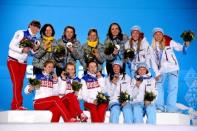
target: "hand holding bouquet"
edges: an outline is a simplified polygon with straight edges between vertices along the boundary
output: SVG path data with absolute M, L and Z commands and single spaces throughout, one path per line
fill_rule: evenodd
M 126 49 L 124 52 L 124 59 L 128 59 L 133 60 L 135 56 L 135 53 L 133 49 Z
M 98 92 L 97 97 L 96 95 L 97 104 L 99 105 L 103 103 L 108 103 L 109 101 L 109 96 L 108 96 L 101 92 Z
M 73 81 L 72 84 L 72 90 L 75 92 L 79 91 L 81 89 L 82 85 L 81 83 L 77 81 Z
M 64 61 L 65 51 L 65 50 L 64 46 L 60 45 L 59 45 L 57 46 L 56 46 L 53 48 L 53 52 L 55 60 L 58 62 Z
M 126 92 L 120 92 L 119 101 L 121 105 L 125 102 L 127 102 L 131 100 L 130 95 L 129 96 L 128 92 L 124 91 Z
M 182 39 L 186 42 L 184 43 L 189 43 L 193 40 L 195 39 L 195 35 L 194 32 L 193 32 L 189 30 L 190 31 L 186 31 L 181 34 Z M 188 45 L 190 44 L 185 44 Z
M 41 81 L 34 78 L 29 78 L 29 84 L 35 88 L 35 89 L 39 89 L 41 84 Z
M 20 42 L 19 47 L 23 48 L 26 47 L 32 48 L 33 46 L 33 42 L 28 39 L 22 39 Z

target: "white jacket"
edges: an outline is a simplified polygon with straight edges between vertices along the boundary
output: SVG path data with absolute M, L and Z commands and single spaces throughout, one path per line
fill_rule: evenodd
M 186 47 L 172 40 L 171 39 L 169 46 L 167 46 L 163 49 L 160 63 L 160 67 L 159 72 L 164 73 L 172 72 L 174 71 L 178 71 L 179 69 L 179 65 L 177 59 L 175 55 L 174 50 L 179 51 L 183 51 L 184 47 L 185 49 Z M 159 60 L 157 58 L 156 51 L 160 50 L 159 49 L 159 43 L 156 43 L 156 49 L 154 49 L 155 54 L 154 52 L 156 62 L 159 66 Z
M 133 100 L 132 99 L 131 103 L 135 103 L 144 102 L 144 99 L 145 91 L 149 92 L 153 92 L 156 96 L 157 94 L 156 83 L 154 78 L 152 77 L 151 77 L 147 79 L 144 79 L 142 83 L 141 83 L 139 87 L 136 86 L 136 79 L 134 78 L 132 79 L 131 86 L 132 89 L 130 93 L 131 97 Z M 154 100 L 152 103 L 153 103 L 156 101 Z M 148 75 L 147 77 L 149 77 Z
M 105 80 L 105 85 L 104 92 L 108 94 L 110 98 L 110 102 L 109 102 L 110 104 L 115 103 L 119 103 L 118 98 L 120 95 L 120 91 L 124 91 L 123 92 L 127 91 L 129 93 L 131 89 L 131 80 L 130 75 L 129 77 L 126 73 L 124 79 L 122 74 L 121 76 L 120 74 L 119 79 L 116 85 L 110 81 L 110 79 L 108 76 Z
M 37 99 L 44 98 L 52 96 L 58 96 L 59 94 L 59 89 L 58 84 L 59 82 L 61 86 L 65 84 L 66 82 L 67 81 L 63 81 L 57 82 L 59 81 L 53 81 L 51 77 L 48 75 L 44 73 L 43 74 L 39 74 L 38 78 L 37 76 L 38 80 L 41 80 L 41 84 L 40 88 L 35 90 L 35 95 L 34 99 L 36 100 Z M 30 85 L 27 85 L 24 90 L 26 94 L 32 93 L 30 92 L 29 91 Z
M 147 42 L 146 38 L 143 38 L 142 42 L 141 40 L 141 45 L 139 53 L 137 51 L 137 42 L 134 42 L 133 47 L 132 47 L 135 51 L 135 56 L 132 62 L 131 63 L 131 69 L 135 71 L 136 69 L 137 71 L 137 65 L 141 63 L 146 63 L 148 67 L 148 68 L 152 68 L 154 71 L 156 76 L 160 75 L 159 74 L 158 68 L 156 64 L 154 59 L 154 55 L 153 50 L 151 46 L 149 46 L 148 41 Z M 131 48 L 130 46 L 129 39 L 125 44 L 124 48 L 126 49 L 130 49 Z
M 24 35 L 24 31 L 26 30 L 20 30 L 16 32 L 15 32 L 14 36 L 11 41 L 9 47 L 8 56 L 9 56 L 17 60 L 19 61 L 17 62 L 24 63 L 27 61 L 28 54 L 26 53 L 22 53 L 23 48 L 21 48 L 19 47 L 20 41 L 23 39 Z M 36 36 L 35 35 L 34 36 L 30 29 L 28 29 L 29 32 L 32 37 Z M 32 53 L 36 53 L 32 50 L 31 51 Z
M 96 75 L 88 73 L 86 75 L 82 77 L 81 82 L 82 83 L 81 94 L 80 94 L 85 102 L 92 103 L 93 103 L 96 98 L 96 97 L 98 93 L 99 92 L 103 92 L 103 88 L 104 78 L 102 77 L 97 79 L 96 76 Z

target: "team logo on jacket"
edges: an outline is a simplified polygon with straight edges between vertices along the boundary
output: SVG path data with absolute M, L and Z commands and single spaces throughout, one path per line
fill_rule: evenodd
M 99 85 L 98 81 L 94 81 L 90 82 L 86 82 L 88 90 L 89 89 L 98 88 L 99 86 Z
M 68 82 L 66 88 L 66 90 L 71 90 L 72 88 L 72 86 L 70 82 Z
M 53 88 L 53 81 L 42 80 L 41 82 L 41 86 L 44 87 Z

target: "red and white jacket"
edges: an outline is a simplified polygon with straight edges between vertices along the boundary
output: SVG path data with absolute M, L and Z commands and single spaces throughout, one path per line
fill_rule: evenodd
M 28 55 L 27 53 L 23 53 L 22 50 L 24 49 L 19 47 L 20 41 L 24 38 L 24 34 L 25 30 L 17 30 L 19 31 L 15 32 L 14 36 L 11 41 L 9 47 L 8 56 L 15 59 L 20 63 L 26 63 Z M 30 29 L 28 29 L 28 32 L 31 37 L 36 37 L 36 35 L 32 33 Z M 30 51 L 34 54 L 35 52 L 32 50 Z
M 59 81 L 54 81 L 52 76 L 48 74 L 44 73 L 36 75 L 36 79 L 37 79 L 41 81 L 41 85 L 39 89 L 35 89 L 35 95 L 34 99 L 36 100 L 37 99 L 44 98 L 52 96 L 58 96 L 59 94 L 59 89 L 58 85 L 59 87 L 58 83 L 60 83 L 60 85 L 64 85 L 62 84 L 67 82 L 66 81 L 62 81 L 58 82 Z M 26 94 L 32 93 L 29 91 L 30 85 L 27 85 L 25 89 L 24 90 Z M 64 83 L 61 83 L 62 82 Z
M 97 94 L 102 91 L 103 92 L 104 81 L 105 81 L 103 77 L 99 78 L 97 78 L 95 74 L 91 74 L 88 72 L 87 74 L 83 76 L 81 81 L 82 85 L 81 94 L 82 98 L 85 102 L 92 103 L 93 103 L 93 102 L 96 98 Z

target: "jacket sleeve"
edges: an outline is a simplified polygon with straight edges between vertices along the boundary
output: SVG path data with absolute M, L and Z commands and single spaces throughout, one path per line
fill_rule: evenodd
M 30 87 L 31 86 L 27 85 L 24 90 L 25 95 L 26 94 L 30 94 L 32 92 L 29 92 L 29 89 Z
M 35 52 L 34 57 L 39 59 L 43 57 L 46 53 L 46 52 L 43 47 L 43 43 L 42 42 L 38 50 Z
M 53 95 L 58 96 L 59 94 L 58 79 L 57 81 L 53 81 Z
M 172 47 L 177 51 L 182 51 L 186 53 L 186 48 L 188 48 L 184 45 L 180 45 L 182 44 L 176 42 L 173 40 L 170 41 L 170 46 Z
M 81 54 L 82 54 L 81 51 L 81 46 L 79 41 L 76 41 L 75 44 L 74 51 L 72 52 L 71 53 L 73 57 L 74 58 L 78 60 L 82 57 Z
M 19 31 L 17 31 L 14 35 L 14 36 L 11 41 L 9 47 L 9 49 L 19 53 L 22 53 L 23 48 L 19 48 L 20 41 L 23 39 L 24 35 L 23 31 L 21 30 Z
M 85 81 L 83 79 L 81 80 L 82 86 L 82 90 L 81 91 L 83 92 L 81 92 L 83 100 L 89 103 L 93 103 L 94 100 L 89 97 L 88 92 L 87 86 Z
M 151 46 L 149 46 L 149 49 L 150 61 L 151 66 L 155 74 L 155 76 L 159 76 L 161 73 L 158 68 L 158 66 L 157 66 L 154 52 Z
M 155 79 L 153 77 L 151 81 L 152 85 L 151 83 L 152 87 L 151 90 L 156 96 L 156 98 L 150 103 L 155 103 L 157 99 L 158 95 L 158 92 Z
M 86 67 L 86 63 L 84 57 L 84 48 L 85 44 L 81 46 L 81 56 L 79 60 L 81 65 L 82 65 L 84 69 L 84 71 Z
M 99 51 L 99 57 L 96 57 L 96 60 L 101 64 L 103 64 L 105 61 L 104 46 L 101 44 L 99 44 L 98 53 Z
M 115 60 L 116 56 L 112 54 L 108 55 L 104 54 L 106 60 L 112 61 L 110 60 Z M 105 49 L 108 45 L 109 41 L 110 42 L 109 38 L 107 38 L 104 43 L 104 51 Z
M 60 89 L 57 90 L 60 95 L 64 95 L 66 90 L 65 91 L 67 84 L 65 80 L 64 80 L 60 77 L 58 77 L 58 88 Z

